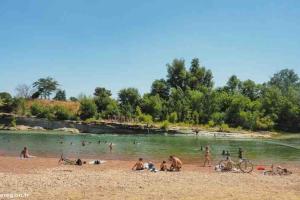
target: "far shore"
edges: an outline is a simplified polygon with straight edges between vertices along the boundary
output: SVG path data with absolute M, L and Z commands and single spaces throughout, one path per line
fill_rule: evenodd
M 108 160 L 105 164 L 93 165 L 88 164 L 81 166 L 63 165 L 58 163 L 58 158 L 36 158 L 19 160 L 21 159 L 14 157 L 0 156 L 0 178 L 1 182 L 0 189 L 0 194 L 27 194 L 29 199 L 98 199 L 188 199 L 231 199 L 263 200 L 276 199 L 281 199 L 298 200 L 300 195 L 300 169 L 299 165 L 282 165 L 294 173 L 287 176 L 267 176 L 256 170 L 249 174 L 226 172 L 215 172 L 213 167 L 203 167 L 197 164 L 184 164 L 183 168 L 181 172 L 159 172 L 155 173 L 148 171 L 132 171 L 131 168 L 135 161 Z M 156 167 L 160 163 L 155 163 Z
M 50 120 L 31 117 L 17 116 L 16 115 L 17 123 L 16 127 L 6 123 L 0 123 L 0 130 L 22 131 L 22 132 L 26 131 L 41 132 L 48 133 L 48 131 L 54 131 L 74 134 L 85 133 L 101 134 L 105 133 L 126 134 L 169 134 L 192 135 L 204 136 L 213 137 L 223 137 L 246 138 L 271 138 L 282 135 L 283 133 L 266 131 L 250 131 L 239 129 L 234 128 L 230 128 L 226 130 L 222 130 L 218 127 L 213 127 L 190 125 L 175 124 L 171 124 L 166 128 L 161 128 L 161 124 L 158 123 L 154 123 L 150 125 L 138 123 L 123 122 L 123 123 L 114 121 L 104 120 L 89 123 L 85 122 L 77 121 L 54 121 Z
M 276 137 L 282 135 L 281 133 L 275 132 L 261 132 L 247 131 L 243 130 L 243 131 L 222 132 L 211 129 L 201 130 L 197 132 L 199 133 L 195 133 L 194 129 L 189 127 L 181 127 L 175 126 L 166 131 L 162 131 L 159 133 L 155 132 L 151 132 L 151 128 L 150 127 L 148 131 L 143 132 L 143 134 L 167 134 L 174 135 L 195 136 L 218 137 L 244 138 L 263 138 L 267 139 Z M 27 133 L 25 132 L 32 133 L 41 133 L 50 134 L 56 132 L 54 133 L 73 134 L 71 135 L 78 134 L 89 134 L 91 133 L 85 132 L 80 132 L 80 131 L 73 128 L 69 128 L 53 129 L 45 129 L 41 127 L 34 127 L 22 125 L 18 125 L 14 127 L 0 126 L 0 130 L 3 131 L 18 132 Z M 127 132 L 123 134 L 141 134 L 141 131 L 134 132 L 134 131 L 130 133 Z M 122 134 L 119 130 L 116 134 Z M 97 134 L 101 134 L 103 133 L 99 133 Z

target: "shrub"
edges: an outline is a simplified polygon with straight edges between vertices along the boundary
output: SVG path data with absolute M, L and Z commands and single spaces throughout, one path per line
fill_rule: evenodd
M 10 126 L 12 127 L 16 127 L 16 118 L 14 117 L 13 116 L 10 122 Z
M 222 123 L 219 127 L 219 132 L 230 132 L 230 129 L 228 125 L 224 123 Z
M 215 122 L 211 120 L 208 122 L 208 127 L 214 127 L 215 126 Z
M 30 111 L 32 115 L 37 117 L 40 118 L 49 118 L 50 116 L 50 112 L 49 108 L 48 108 L 36 103 L 35 103 L 31 105 L 30 110 Z
M 55 106 L 51 109 L 51 113 L 53 113 L 55 118 L 55 119 L 60 120 L 68 120 L 73 118 L 73 117 L 70 111 L 64 107 L 62 106 Z
M 138 118 L 139 121 L 142 122 L 146 123 L 148 125 L 153 122 L 152 116 L 147 114 L 141 114 Z
M 176 112 L 173 112 L 169 115 L 168 120 L 168 121 L 172 123 L 176 123 L 178 121 L 178 117 Z
M 81 119 L 85 120 L 89 118 L 93 118 L 97 112 L 97 107 L 95 103 L 92 99 L 84 98 L 80 101 L 80 105 L 79 114 Z
M 169 121 L 166 120 L 162 122 L 161 129 L 163 129 L 167 131 L 169 127 Z
M 220 124 L 224 123 L 225 117 L 225 113 L 216 112 L 214 113 L 213 113 L 211 117 L 212 121 L 216 124 Z
M 269 130 L 273 128 L 275 123 L 273 121 L 271 118 L 272 117 L 267 116 L 266 117 L 258 118 L 256 121 L 256 128 L 260 130 Z

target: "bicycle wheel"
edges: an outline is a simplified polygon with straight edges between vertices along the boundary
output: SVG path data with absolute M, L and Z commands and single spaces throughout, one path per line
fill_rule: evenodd
M 246 160 L 242 160 L 239 164 L 239 167 L 241 171 L 245 173 L 249 173 L 253 171 L 253 165 L 250 161 Z

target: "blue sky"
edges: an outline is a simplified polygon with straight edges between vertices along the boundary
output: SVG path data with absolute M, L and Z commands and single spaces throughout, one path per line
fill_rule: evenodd
M 247 1 L 215 0 L 206 1 L 196 0 L 182 1 L 170 0 L 153 0 L 149 1 L 137 0 L 116 1 L 86 0 L 71 0 L 27 1 L 0 0 L 0 91 L 6 91 L 14 93 L 14 88 L 19 84 L 24 83 L 29 84 L 41 77 L 51 76 L 58 80 L 62 88 L 66 90 L 68 96 L 75 96 L 80 93 L 91 94 L 96 86 L 101 86 L 112 90 L 114 97 L 121 88 L 130 87 L 137 87 L 142 93 L 149 91 L 152 80 L 166 77 L 166 63 L 171 62 L 173 58 L 184 58 L 188 67 L 192 58 L 198 57 L 205 66 L 213 71 L 216 86 L 224 85 L 230 75 L 235 74 L 242 80 L 251 79 L 260 82 L 266 81 L 276 72 L 283 68 L 292 68 L 300 75 L 300 0 L 251 0 Z

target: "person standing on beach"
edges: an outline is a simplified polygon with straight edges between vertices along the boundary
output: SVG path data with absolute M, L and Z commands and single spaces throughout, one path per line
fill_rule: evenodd
M 204 167 L 205 167 L 207 163 L 209 168 L 210 166 L 211 168 L 211 157 L 210 153 L 209 148 L 207 145 L 205 148 L 205 156 Z
M 111 142 L 109 145 L 110 153 L 111 151 L 112 153 L 113 145 Z
M 242 148 L 239 148 L 238 153 L 238 157 L 241 161 L 243 158 L 243 152 Z

